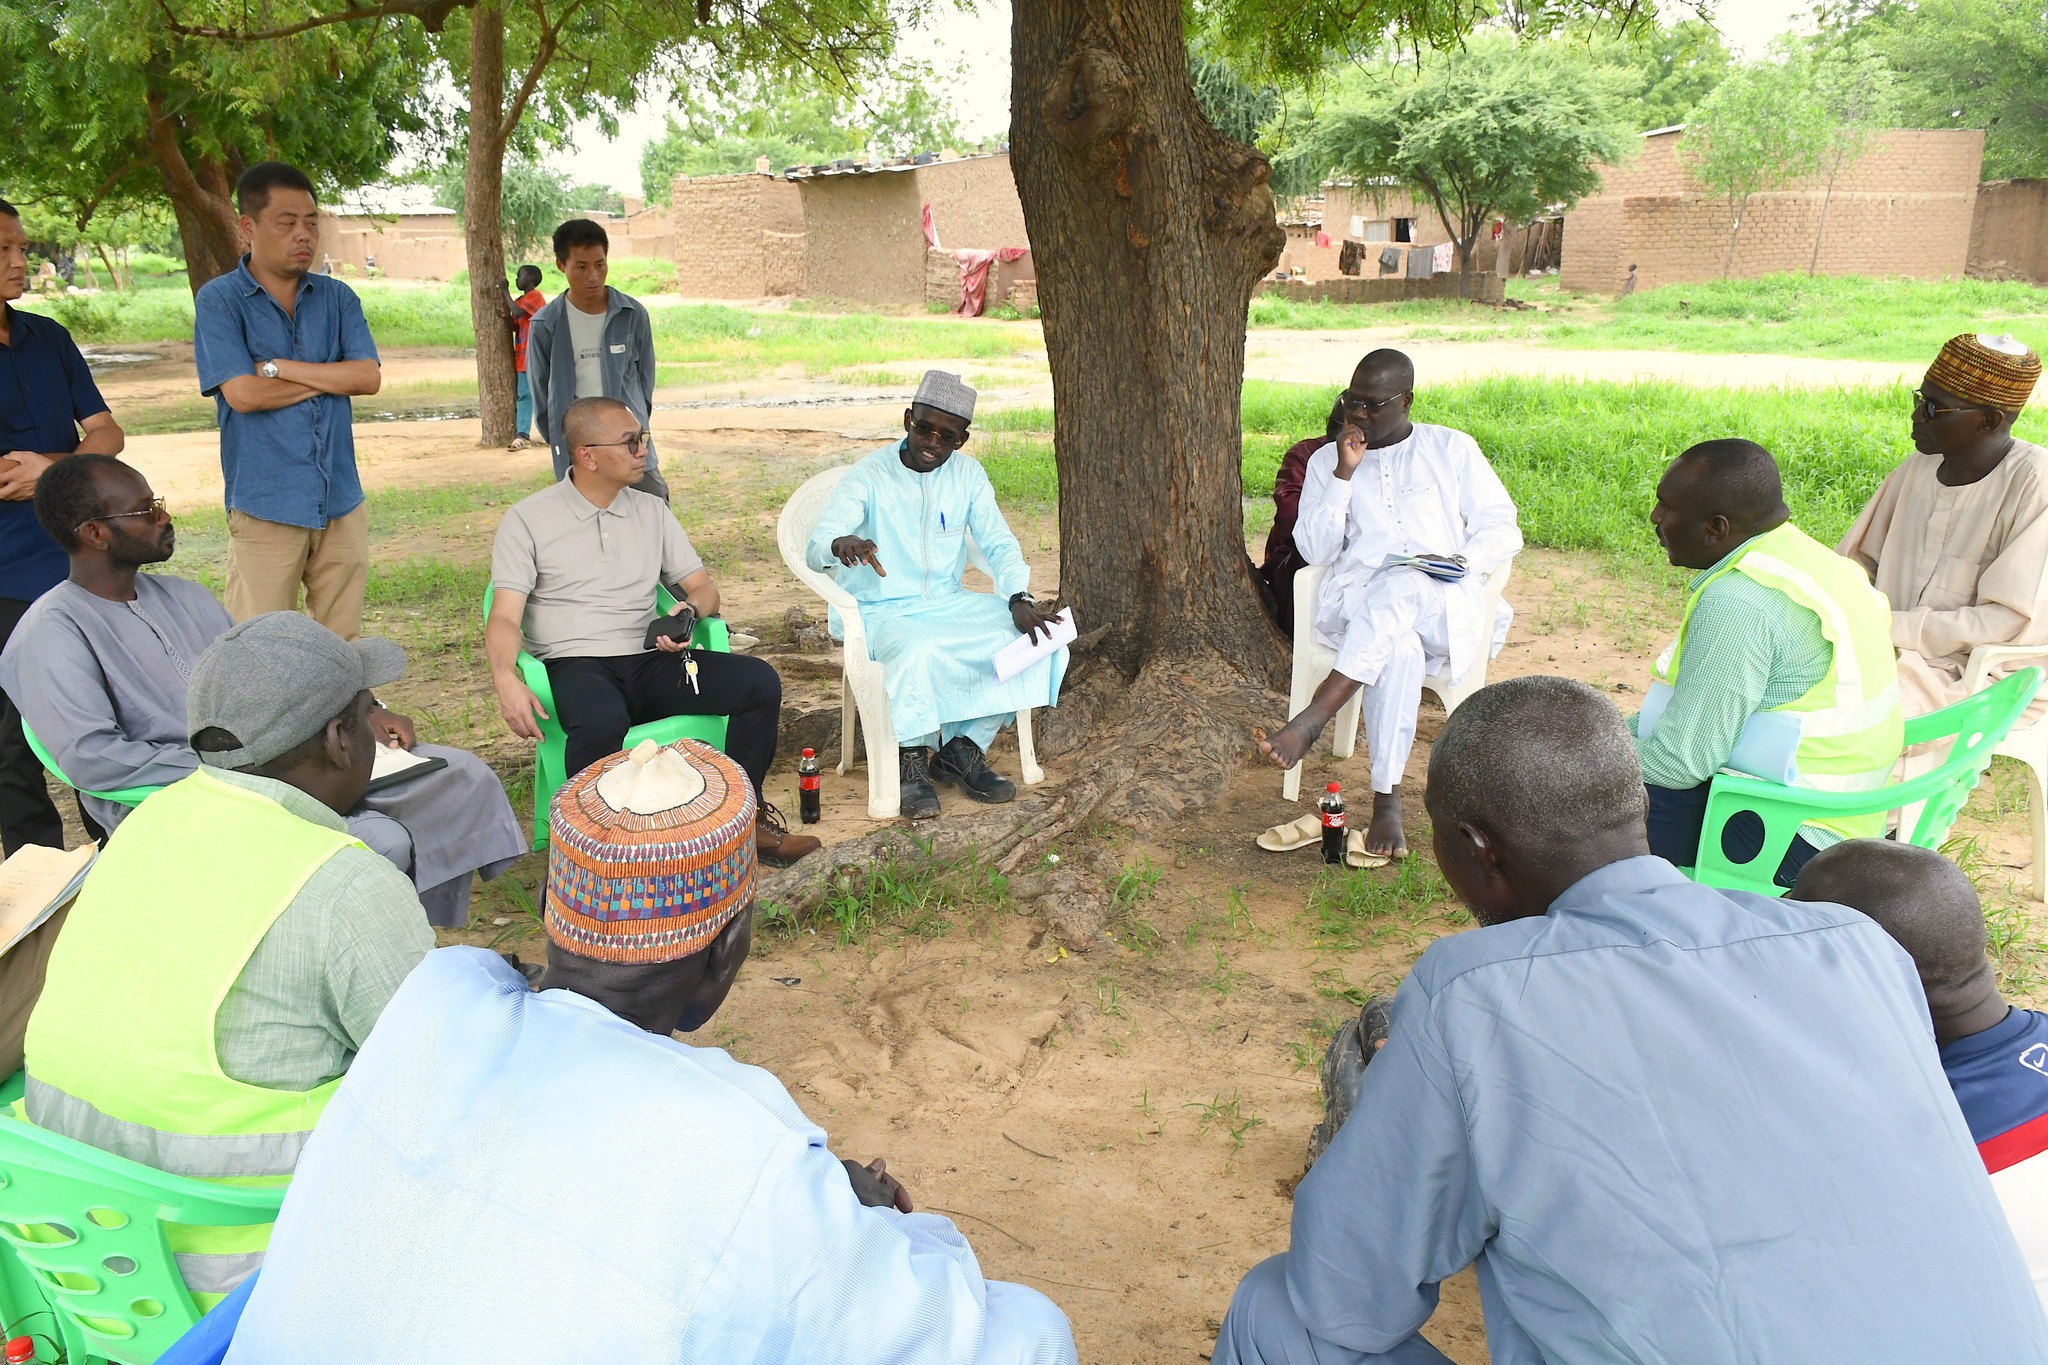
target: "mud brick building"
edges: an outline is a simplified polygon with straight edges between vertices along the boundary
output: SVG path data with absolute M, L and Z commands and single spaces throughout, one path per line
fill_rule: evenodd
M 1980 130 L 1893 130 L 1879 135 L 1862 158 L 1842 169 L 1829 200 L 1818 265 L 1820 273 L 1939 278 L 1963 276 L 1969 260 L 1984 136 Z M 1638 154 L 1624 165 L 1606 169 L 1601 192 L 1579 203 L 1565 218 L 1560 281 L 1568 288 L 1616 294 L 1631 262 L 1639 266 L 1639 288 L 1721 278 L 1727 259 L 1733 212 L 1725 199 L 1702 192 L 1676 156 L 1682 127 L 1643 133 Z M 1778 191 L 1756 194 L 1749 202 L 1729 276 L 1738 279 L 1810 268 L 1828 184 L 1824 174 Z
M 1973 277 L 1994 280 L 2021 280 L 2048 285 L 2048 179 L 2018 179 L 1986 182 L 1980 185 L 1972 228 L 1967 272 Z

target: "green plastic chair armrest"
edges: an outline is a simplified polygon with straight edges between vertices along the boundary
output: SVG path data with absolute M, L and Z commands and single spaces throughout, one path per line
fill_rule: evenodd
M 81 788 L 65 775 L 24 720 L 22 727 L 25 738 L 32 753 L 58 781 L 88 796 L 132 808 L 139 805 L 146 797 L 162 789 L 161 785 L 143 785 L 111 791 L 95 791 Z
M 1937 848 L 1969 791 L 1977 785 L 1995 750 L 2031 702 L 2043 679 L 2042 669 L 2026 667 L 1956 704 L 1905 722 L 1905 746 L 1952 738 L 1957 741 L 1939 768 L 1868 792 L 1823 792 L 1724 773 L 1713 777 L 1704 819 L 1698 861 L 1691 875 L 1702 884 L 1748 890 L 1771 897 L 1784 894 L 1773 878 L 1800 826 L 1813 820 L 1875 814 L 1927 802 L 1916 829 L 1905 832 L 1908 842 Z M 1762 848 L 1753 860 L 1740 864 L 1729 862 L 1721 848 L 1721 834 L 1729 820 L 1745 809 L 1757 813 L 1766 827 Z

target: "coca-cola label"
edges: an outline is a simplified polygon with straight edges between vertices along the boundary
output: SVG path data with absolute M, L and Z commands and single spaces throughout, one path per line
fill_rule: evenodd
M 817 774 L 800 775 L 799 780 L 800 791 L 819 791 L 821 784 L 821 777 Z
M 1322 826 L 1327 829 L 1344 829 L 1346 824 L 1345 812 L 1341 810 L 1326 810 L 1321 811 Z

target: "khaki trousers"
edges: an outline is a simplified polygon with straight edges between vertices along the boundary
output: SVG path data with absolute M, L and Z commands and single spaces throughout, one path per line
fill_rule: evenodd
M 225 606 L 237 623 L 266 612 L 297 610 L 300 585 L 305 585 L 305 613 L 346 640 L 356 640 L 362 627 L 368 558 L 366 509 L 362 504 L 320 530 L 278 523 L 230 510 Z

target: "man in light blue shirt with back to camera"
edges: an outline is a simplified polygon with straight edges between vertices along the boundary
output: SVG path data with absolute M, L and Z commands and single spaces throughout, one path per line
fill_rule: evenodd
M 1685 1363 L 1689 1365 L 2037 1365 L 2048 1360 L 2048 1322 L 1941 1068 L 1914 962 L 1872 921 L 1846 908 L 1699 887 L 1648 852 L 1642 775 L 1623 719 L 1599 692 L 1562 678 L 1524 677 L 1485 688 L 1458 707 L 1432 749 L 1426 796 L 1439 866 L 1481 927 L 1431 944 L 1397 992 L 1383 1048 L 1369 1049 L 1354 1108 L 1295 1193 L 1291 1250 L 1254 1267 L 1236 1293 L 1217 1343 L 1215 1365 L 1423 1365 L 1448 1359 L 1421 1336 L 1443 1281 L 1475 1261 L 1493 1365 Z

